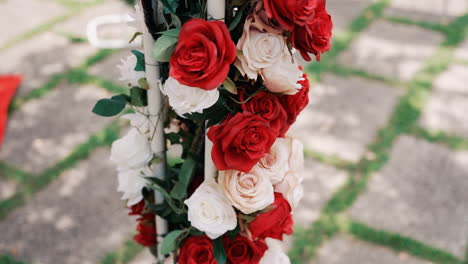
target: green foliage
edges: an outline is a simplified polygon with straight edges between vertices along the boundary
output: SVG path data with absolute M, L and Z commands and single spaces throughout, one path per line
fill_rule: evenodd
M 142 52 L 135 50 L 130 51 L 135 55 L 137 59 L 137 63 L 134 69 L 136 71 L 144 71 L 146 70 L 145 59 L 144 54 Z
M 227 257 L 222 241 L 222 237 L 216 238 L 218 239 L 213 240 L 213 246 L 214 256 L 218 264 L 225 264 L 227 261 Z
M 130 101 L 131 105 L 139 107 L 146 106 L 148 105 L 147 98 L 147 90 L 137 87 L 132 87 L 130 90 Z
M 162 62 L 169 62 L 172 54 L 174 52 L 177 42 L 178 42 L 178 38 L 170 35 L 163 35 L 157 39 L 154 45 L 153 49 L 152 54 L 155 60 Z
M 26 263 L 18 260 L 17 260 L 10 255 L 0 255 L 0 264 L 24 264 Z
M 119 96 L 114 96 L 109 99 L 102 99 L 97 102 L 92 111 L 94 113 L 101 116 L 108 117 L 114 116 L 122 112 L 125 107 L 127 103 L 127 97 L 124 95 L 117 95 Z
M 166 235 L 161 245 L 160 253 L 163 255 L 167 255 L 176 250 L 181 242 L 189 233 L 187 230 L 174 230 L 172 231 Z

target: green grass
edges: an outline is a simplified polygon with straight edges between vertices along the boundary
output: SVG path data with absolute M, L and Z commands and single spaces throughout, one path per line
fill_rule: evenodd
M 26 264 L 25 262 L 17 260 L 12 256 L 10 255 L 4 255 L 0 254 L 0 264 Z
M 452 255 L 442 250 L 434 248 L 416 240 L 397 234 L 380 230 L 376 230 L 361 223 L 352 221 L 349 225 L 348 233 L 363 241 L 388 247 L 398 252 L 402 251 L 417 257 L 428 260 L 434 263 L 447 264 L 463 264 L 463 261 Z
M 124 264 L 128 263 L 144 250 L 148 250 L 135 242 L 132 240 L 128 240 L 118 249 L 116 251 L 108 253 L 100 262 L 102 264 Z
M 460 137 L 461 136 L 450 135 L 445 132 L 426 129 L 419 127 L 415 127 L 411 129 L 410 133 L 415 136 L 426 140 L 430 142 L 439 143 L 445 144 L 452 149 L 457 150 L 468 150 L 468 138 Z
M 22 205 L 36 193 L 48 185 L 52 181 L 60 176 L 62 172 L 75 166 L 80 161 L 88 157 L 97 147 L 108 146 L 119 137 L 120 127 L 118 121 L 114 121 L 103 130 L 90 137 L 87 142 L 86 142 L 74 149 L 70 155 L 52 167 L 47 169 L 39 175 L 28 177 L 27 181 L 24 181 L 17 192 L 11 197 L 5 200 L 0 201 L 0 220 L 4 219 L 12 210 Z
M 3 178 L 15 181 L 16 183 L 21 184 L 25 183 L 30 180 L 33 176 L 29 173 L 21 170 L 15 167 L 4 162 L 0 161 L 0 178 Z
M 304 151 L 304 154 L 306 158 L 312 158 L 320 162 L 337 168 L 340 169 L 348 171 L 352 171 L 354 170 L 356 165 L 353 162 L 347 161 L 333 155 L 326 155 L 322 153 L 318 152 L 306 147 Z
M 433 31 L 442 32 L 440 33 L 446 34 L 448 30 L 448 26 L 446 25 L 441 24 L 432 22 L 422 21 L 417 21 L 405 18 L 388 16 L 390 17 L 383 17 L 387 20 L 391 22 L 396 23 L 407 25 L 412 25 L 416 26 Z

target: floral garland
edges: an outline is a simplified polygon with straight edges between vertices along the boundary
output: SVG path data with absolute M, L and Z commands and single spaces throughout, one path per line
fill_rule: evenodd
M 304 193 L 302 186 L 304 161 L 302 143 L 288 136 L 288 130 L 308 103 L 310 82 L 293 56 L 296 49 L 307 62 L 313 54 L 318 61 L 323 53 L 329 50 L 332 31 L 332 20 L 326 9 L 326 0 L 226 0 L 226 21 L 210 20 L 206 0 L 190 1 L 167 0 L 143 2 L 137 10 L 146 16 L 139 29 L 148 28 L 156 41 L 151 55 L 135 51 L 118 66 L 121 72 L 121 80 L 130 86 L 129 94 L 122 94 L 100 100 L 92 111 L 103 116 L 114 116 L 126 111 L 122 118 L 130 121 L 131 128 L 125 135 L 112 144 L 111 159 L 118 167 L 118 191 L 122 192 L 132 215 L 139 216 L 135 242 L 153 248 L 154 255 L 167 256 L 166 263 L 193 264 L 213 263 L 252 264 L 290 263 L 288 257 L 281 249 L 282 236 L 293 234 L 292 214 Z M 161 81 L 160 90 L 164 96 L 163 102 L 152 102 L 147 89 L 159 84 L 148 83 L 146 55 L 160 62 Z M 165 128 L 164 136 L 168 150 L 166 160 L 160 157 L 153 143 L 157 125 L 163 123 Z M 155 216 L 167 221 L 169 231 L 156 251 L 157 235 Z M 213 178 L 205 173 L 205 163 L 212 162 L 218 171 Z M 154 116 L 148 109 L 149 104 L 162 105 L 160 114 Z M 165 167 L 165 175 L 157 175 L 161 166 Z M 205 151 L 211 151 L 211 158 L 204 159 Z M 157 21 L 148 21 L 149 17 L 158 17 Z M 162 199 L 154 198 L 156 192 Z

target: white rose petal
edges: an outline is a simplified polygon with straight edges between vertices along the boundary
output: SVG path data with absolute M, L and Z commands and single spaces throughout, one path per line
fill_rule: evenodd
M 111 155 L 110 159 L 118 166 L 117 168 L 119 171 L 131 169 L 140 169 L 146 165 L 151 159 L 153 155 L 151 149 L 150 144 L 147 138 L 140 133 L 137 128 L 131 128 L 127 134 L 123 137 L 113 142 L 111 150 Z
M 127 200 L 127 206 L 133 206 L 139 202 L 143 199 L 142 190 L 146 185 L 146 181 L 145 176 L 142 171 L 138 170 L 126 170 L 118 172 L 118 191 L 123 193 L 122 200 Z
M 282 59 L 278 62 L 267 68 L 262 69 L 260 73 L 264 81 L 265 87 L 270 91 L 274 93 L 280 93 L 289 95 L 293 95 L 297 93 L 302 87 L 298 82 L 303 79 L 303 72 L 299 68 L 299 66 L 295 60 L 294 62 L 292 57 L 289 53 L 283 55 Z
M 146 135 L 150 132 L 150 124 L 148 116 L 140 113 L 134 113 L 130 114 L 126 114 L 121 117 L 123 119 L 129 120 L 131 126 L 138 129 L 141 134 Z
M 217 102 L 219 98 L 219 92 L 217 89 L 211 90 L 204 90 L 200 88 L 186 86 L 179 83 L 175 78 L 169 77 L 166 81 L 164 85 L 161 89 L 164 94 L 168 96 L 169 100 L 169 103 L 178 115 L 183 117 L 184 114 L 197 112 L 201 113 L 205 109 L 209 108 Z
M 226 198 L 216 182 L 212 181 L 205 182 L 197 188 L 190 198 L 185 201 L 185 203 L 188 207 L 188 219 L 192 225 L 201 231 L 205 232 L 208 237 L 215 239 L 226 233 L 227 231 L 235 229 L 237 225 L 237 217 L 234 209 Z
M 244 26 L 244 31 L 236 47 L 242 52 L 238 56 L 235 65 L 243 75 L 245 75 L 250 79 L 254 79 L 256 80 L 261 69 L 270 67 L 278 62 L 288 50 L 287 51 L 286 40 L 282 35 L 270 33 L 265 31 L 262 31 L 259 26 L 253 23 L 253 18 L 249 17 Z
M 274 192 L 272 183 L 268 175 L 262 175 L 259 171 L 253 170 L 248 173 L 232 170 L 219 171 L 218 181 L 221 188 L 233 206 L 240 210 L 245 214 L 249 214 L 263 209 L 274 202 Z
M 276 184 L 282 181 L 289 169 L 290 147 L 290 140 L 283 138 L 278 138 L 275 142 L 268 153 L 260 160 L 254 168 L 260 175 L 265 175 L 269 177 L 272 184 Z
M 137 64 L 137 60 L 136 56 L 132 55 L 130 55 L 126 58 L 121 60 L 121 63 L 116 67 L 119 69 L 120 73 L 119 81 L 126 82 L 126 84 L 130 84 L 132 86 L 138 86 L 138 82 L 141 78 L 145 78 L 145 72 L 141 71 L 135 71 L 134 69 Z
M 268 239 L 267 237 L 266 242 L 268 246 L 268 250 L 264 253 L 264 255 L 260 261 L 259 264 L 289 264 L 291 263 L 289 258 L 284 252 L 281 245 L 282 244 L 280 241 L 269 238 Z

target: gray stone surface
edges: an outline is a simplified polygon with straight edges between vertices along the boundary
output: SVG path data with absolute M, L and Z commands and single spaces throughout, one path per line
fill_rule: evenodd
M 403 253 L 397 253 L 386 248 L 372 245 L 343 236 L 340 235 L 325 243 L 325 244 L 319 251 L 317 259 L 309 263 L 312 264 L 377 264 L 375 263 L 384 264 L 429 264 L 430 262 L 420 260 Z
M 10 116 L 3 145 L 0 154 L 0 159 L 29 172 L 38 173 L 69 155 L 73 148 L 87 140 L 90 135 L 102 129 L 112 119 L 100 117 L 91 113 L 92 108 L 99 99 L 110 96 L 107 92 L 94 86 L 69 86 L 63 85 L 43 98 L 31 101 Z
M 421 120 L 421 126 L 432 129 L 441 130 L 453 134 L 468 138 L 468 90 L 467 86 L 468 80 L 468 66 L 454 65 L 449 68 L 446 72 L 442 74 L 435 80 L 433 93 L 430 98 L 424 110 Z
M 129 263 L 132 264 L 154 264 L 156 263 L 155 258 L 150 252 L 149 250 L 145 249 L 144 250 L 144 251 L 137 256 Z
M 20 35 L 25 33 L 55 17 L 63 14 L 67 11 L 64 7 L 53 1 L 29 0 L 6 0 L 0 2 L 0 8 L 1 12 L 0 19 L 0 47 L 8 41 Z
M 134 9 L 121 0 L 107 0 L 106 2 L 95 7 L 88 9 L 72 19 L 58 25 L 53 29 L 57 31 L 69 33 L 82 37 L 86 37 L 87 26 L 90 21 L 98 17 L 113 15 L 123 15 L 135 13 Z M 114 24 L 109 26 L 105 26 L 99 30 L 99 36 L 111 39 L 117 39 L 130 40 L 133 34 L 136 30 L 128 26 L 125 24 Z
M 0 175 L 0 202 L 13 196 L 15 193 L 18 187 L 18 184 L 12 180 L 6 179 L 7 178 L 2 178 L 3 175 Z
M 372 3 L 372 0 L 327 0 L 327 9 L 331 15 L 333 20 L 334 28 L 334 32 L 340 32 L 346 29 L 355 18 L 360 15 L 363 10 Z
M 438 248 L 444 249 L 460 257 L 464 257 L 468 238 L 468 152 L 454 152 L 443 146 L 434 144 L 407 136 L 400 136 L 393 147 L 389 161 L 380 172 L 373 176 L 368 185 L 368 189 L 357 201 L 352 208 L 351 216 L 373 227 L 403 234 Z
M 120 73 L 119 69 L 117 67 L 120 63 L 122 59 L 126 58 L 129 56 L 134 56 L 130 51 L 132 49 L 125 49 L 121 51 L 92 66 L 88 71 L 91 74 L 100 76 L 115 83 L 119 83 L 125 85 L 123 82 L 119 81 Z
M 385 15 L 407 18 L 415 20 L 439 22 L 440 23 L 447 23 L 451 21 L 456 17 L 462 15 L 468 11 L 468 2 L 464 0 L 391 0 L 389 7 L 385 11 Z
M 367 145 L 373 141 L 379 129 L 384 126 L 389 118 L 401 92 L 398 88 L 388 86 L 382 83 L 354 77 L 346 78 L 328 74 L 324 75 L 320 84 L 312 84 L 310 95 L 310 104 L 301 114 L 291 129 L 291 134 L 300 138 L 305 145 L 311 149 L 352 161 L 358 161 L 365 153 Z
M 320 216 L 320 212 L 323 207 L 336 191 L 346 183 L 348 177 L 348 173 L 323 164 L 311 159 L 307 159 L 305 164 L 306 168 L 305 169 L 303 186 L 304 188 L 304 196 L 294 214 L 295 224 L 304 227 L 308 227 Z
M 77 66 L 85 60 L 85 58 L 98 51 L 87 43 L 72 43 L 64 37 L 49 32 L 37 36 L 19 44 L 8 50 L 0 54 L 1 60 L 9 63 L 0 63 L 0 73 L 20 73 L 23 77 L 23 81 L 17 92 L 18 97 L 24 95 L 32 90 L 40 87 L 51 78 L 52 75 L 66 71 L 73 67 Z
M 83 161 L 76 167 L 62 174 L 59 179 L 40 192 L 25 206 L 15 211 L 4 220 L 0 222 L 0 251 L 16 252 L 18 256 L 32 264 L 47 263 L 76 264 L 96 264 L 108 252 L 114 250 L 126 240 L 135 227 L 135 219 L 126 215 L 128 211 L 124 209 L 124 203 L 118 199 L 120 195 L 116 192 L 117 180 L 114 166 L 110 164 L 108 149 L 99 149 L 87 160 Z
M 456 51 L 455 53 L 455 57 L 460 60 L 468 61 L 468 40 L 465 40 Z
M 375 74 L 391 78 L 396 78 L 405 81 L 410 80 L 421 68 L 426 59 L 433 54 L 438 44 L 442 41 L 443 37 L 441 34 L 414 26 L 391 23 L 383 20 L 379 20 L 375 22 L 356 39 L 351 44 L 347 50 L 339 56 L 338 61 L 341 64 L 354 67 Z

